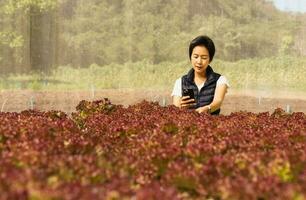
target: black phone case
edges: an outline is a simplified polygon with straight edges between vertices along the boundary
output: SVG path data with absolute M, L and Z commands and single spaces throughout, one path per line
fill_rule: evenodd
M 183 96 L 188 96 L 192 99 L 194 99 L 194 94 L 193 89 L 184 89 L 183 92 Z

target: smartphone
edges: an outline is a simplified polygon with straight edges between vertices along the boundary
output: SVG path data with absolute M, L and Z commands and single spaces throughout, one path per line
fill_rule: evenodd
M 195 97 L 194 98 L 194 93 L 193 89 L 183 89 L 183 96 L 188 96 L 191 98 L 189 99 L 194 99 Z

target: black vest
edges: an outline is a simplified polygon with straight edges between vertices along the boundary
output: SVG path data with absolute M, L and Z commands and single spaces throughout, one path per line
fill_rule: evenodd
M 199 92 L 198 89 L 194 81 L 194 69 L 192 68 L 187 74 L 182 77 L 182 91 L 185 89 L 193 89 L 196 103 L 196 105 L 191 107 L 191 109 L 196 109 L 203 106 L 208 105 L 213 101 L 216 85 L 218 80 L 221 75 L 217 73 L 214 72 L 212 68 L 209 65 L 206 70 L 206 73 L 207 79 L 204 85 Z M 210 114 L 218 115 L 220 113 L 220 109 L 216 110 Z

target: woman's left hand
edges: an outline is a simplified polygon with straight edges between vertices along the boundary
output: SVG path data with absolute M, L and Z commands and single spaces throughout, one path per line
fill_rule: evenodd
M 209 106 L 202 106 L 204 107 L 200 107 L 195 110 L 196 112 L 201 113 L 209 113 Z

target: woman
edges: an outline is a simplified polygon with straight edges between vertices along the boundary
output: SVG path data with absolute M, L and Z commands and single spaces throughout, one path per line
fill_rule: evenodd
M 192 68 L 187 74 L 176 80 L 174 88 L 171 96 L 173 97 L 173 104 L 180 108 L 189 108 L 194 109 L 199 113 L 209 113 L 217 115 L 220 113 L 220 108 L 224 99 L 226 93 L 229 86 L 227 79 L 219 74 L 214 72 L 211 66 L 209 65 L 213 59 L 215 52 L 215 47 L 213 41 L 207 36 L 199 36 L 192 40 L 189 46 L 189 56 L 192 66 Z M 184 94 L 189 89 L 193 94 Z M 189 97 L 194 95 L 194 99 Z

